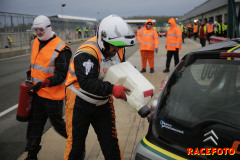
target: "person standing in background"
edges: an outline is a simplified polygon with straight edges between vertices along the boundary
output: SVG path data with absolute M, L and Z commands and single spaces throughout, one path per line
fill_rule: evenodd
M 165 46 L 167 50 L 167 55 L 166 66 L 165 70 L 162 71 L 165 73 L 171 71 L 169 70 L 172 57 L 173 56 L 174 56 L 175 66 L 179 63 L 179 51 L 181 50 L 182 44 L 182 31 L 180 27 L 179 26 L 178 27 L 174 18 L 170 18 L 168 22 L 170 27 L 169 28 L 168 33 L 167 31 L 167 36 Z
M 78 33 L 78 38 L 82 38 L 81 29 L 79 26 L 77 27 L 76 28 L 76 29 Z
M 203 48 L 206 44 L 207 32 L 207 27 L 206 27 L 204 22 L 202 21 L 200 26 L 199 29 L 199 34 L 200 42 Z
M 7 38 L 8 40 L 8 45 L 11 49 L 12 48 L 14 44 L 13 41 L 12 37 L 11 37 L 9 34 Z
M 159 42 L 159 37 L 157 32 L 153 27 L 153 21 L 150 19 L 149 18 L 145 24 L 145 26 L 138 30 L 137 35 L 137 41 L 138 41 L 140 45 L 140 49 L 142 62 L 142 70 L 139 72 L 143 73 L 146 72 L 147 60 L 149 63 L 150 69 L 150 73 L 153 73 L 154 71 L 154 50 L 156 54 L 157 52 L 158 54 Z
M 179 21 L 179 26 L 182 30 L 182 42 L 184 43 L 185 32 L 185 28 L 183 24 L 180 22 Z
M 199 21 L 195 22 L 193 26 L 194 39 L 195 41 L 198 36 L 198 25 L 200 24 L 197 22 Z
M 227 37 L 227 29 L 228 27 L 226 19 L 222 25 L 223 31 L 223 36 L 226 37 Z
M 219 37 L 223 36 L 222 35 L 222 22 L 220 19 L 219 22 L 215 22 L 214 31 L 215 31 L 215 35 Z
M 214 33 L 214 25 L 210 19 L 209 21 L 206 25 L 207 29 L 207 38 L 209 45 L 210 43 L 210 38 Z

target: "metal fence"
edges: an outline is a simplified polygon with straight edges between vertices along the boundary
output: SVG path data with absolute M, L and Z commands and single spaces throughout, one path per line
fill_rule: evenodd
M 35 17 L 38 17 L 35 15 L 28 15 L 24 14 L 12 13 L 0 12 L 0 48 L 19 47 L 23 46 L 30 45 L 33 38 L 33 33 L 31 29 L 32 24 Z M 53 30 L 58 37 L 65 41 L 69 41 L 73 40 L 87 37 L 91 37 L 95 35 L 94 27 L 99 23 L 97 22 L 80 20 L 62 19 L 54 17 L 50 17 L 50 18 L 52 25 Z M 76 29 L 76 27 L 80 27 L 81 29 L 81 35 Z M 9 35 L 10 36 L 12 40 L 12 41 L 11 45 L 8 39 Z M 84 27 L 88 27 L 88 32 L 84 32 Z

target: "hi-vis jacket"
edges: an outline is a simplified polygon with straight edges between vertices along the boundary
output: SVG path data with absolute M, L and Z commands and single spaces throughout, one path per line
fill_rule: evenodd
M 149 18 L 145 24 L 145 26 L 138 30 L 136 38 L 140 45 L 140 48 L 139 49 L 141 50 L 154 51 L 155 48 L 159 48 L 159 39 L 157 31 L 153 28 L 153 25 L 152 27 L 149 31 L 146 26 L 147 26 L 147 23 L 151 22 L 153 24 L 152 20 L 150 19 Z
M 197 33 L 198 31 L 198 25 L 196 23 L 193 27 L 193 33 Z
M 33 42 L 31 57 L 31 75 L 33 83 L 34 84 L 41 81 L 45 80 L 45 79 L 54 75 L 55 65 L 55 59 L 59 56 L 59 52 L 61 52 L 66 46 L 66 44 L 58 37 L 57 37 L 53 39 L 45 46 L 39 51 L 39 47 L 40 43 L 37 37 Z M 61 100 L 65 99 L 65 84 L 63 83 L 60 85 L 42 88 L 36 93 L 41 97 L 53 100 Z
M 213 31 L 214 25 L 212 22 L 211 24 L 209 23 L 205 24 L 207 25 L 207 33 L 212 33 L 214 30 Z
M 110 67 L 123 61 L 124 59 L 124 49 L 119 50 L 115 56 L 110 59 L 106 58 L 101 51 L 97 43 L 97 38 L 93 37 L 81 45 L 77 50 L 72 61 L 71 62 L 69 67 L 69 71 L 67 77 L 66 86 L 70 89 L 79 97 L 90 103 L 94 104 L 99 105 L 105 104 L 108 100 L 113 88 L 113 84 L 106 82 L 102 81 L 109 67 Z
M 207 27 L 204 25 L 205 26 L 200 26 L 199 29 L 199 35 L 200 37 L 200 32 L 202 27 L 203 27 L 203 31 L 204 37 L 206 35 L 207 31 Z M 201 36 L 200 38 L 202 38 Z M 203 35 L 202 34 L 202 36 L 203 36 Z
M 176 48 L 178 48 L 178 50 L 181 50 L 182 40 L 182 31 L 180 27 L 178 27 L 176 23 L 174 18 L 170 18 L 168 22 L 169 23 L 173 25 L 169 28 L 169 29 L 167 33 L 167 36 L 165 46 L 168 51 L 176 51 Z

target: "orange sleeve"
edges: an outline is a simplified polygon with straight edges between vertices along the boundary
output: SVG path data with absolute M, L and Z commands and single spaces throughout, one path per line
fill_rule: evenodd
M 137 31 L 137 35 L 136 38 L 138 42 L 141 40 L 141 35 L 142 31 L 141 33 L 142 29 L 140 29 Z
M 159 48 L 159 38 L 158 34 L 156 30 L 154 30 L 154 40 L 155 48 Z
M 179 26 L 176 30 L 176 34 L 177 38 L 176 44 L 180 45 L 178 46 L 180 47 L 176 47 L 176 48 L 180 48 L 181 43 L 182 45 L 182 32 L 180 27 Z

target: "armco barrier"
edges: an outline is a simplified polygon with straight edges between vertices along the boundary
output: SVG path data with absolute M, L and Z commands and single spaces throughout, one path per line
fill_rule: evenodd
M 210 44 L 212 44 L 217 43 L 222 41 L 229 40 L 229 38 L 219 37 L 215 36 L 211 36 L 210 39 Z

